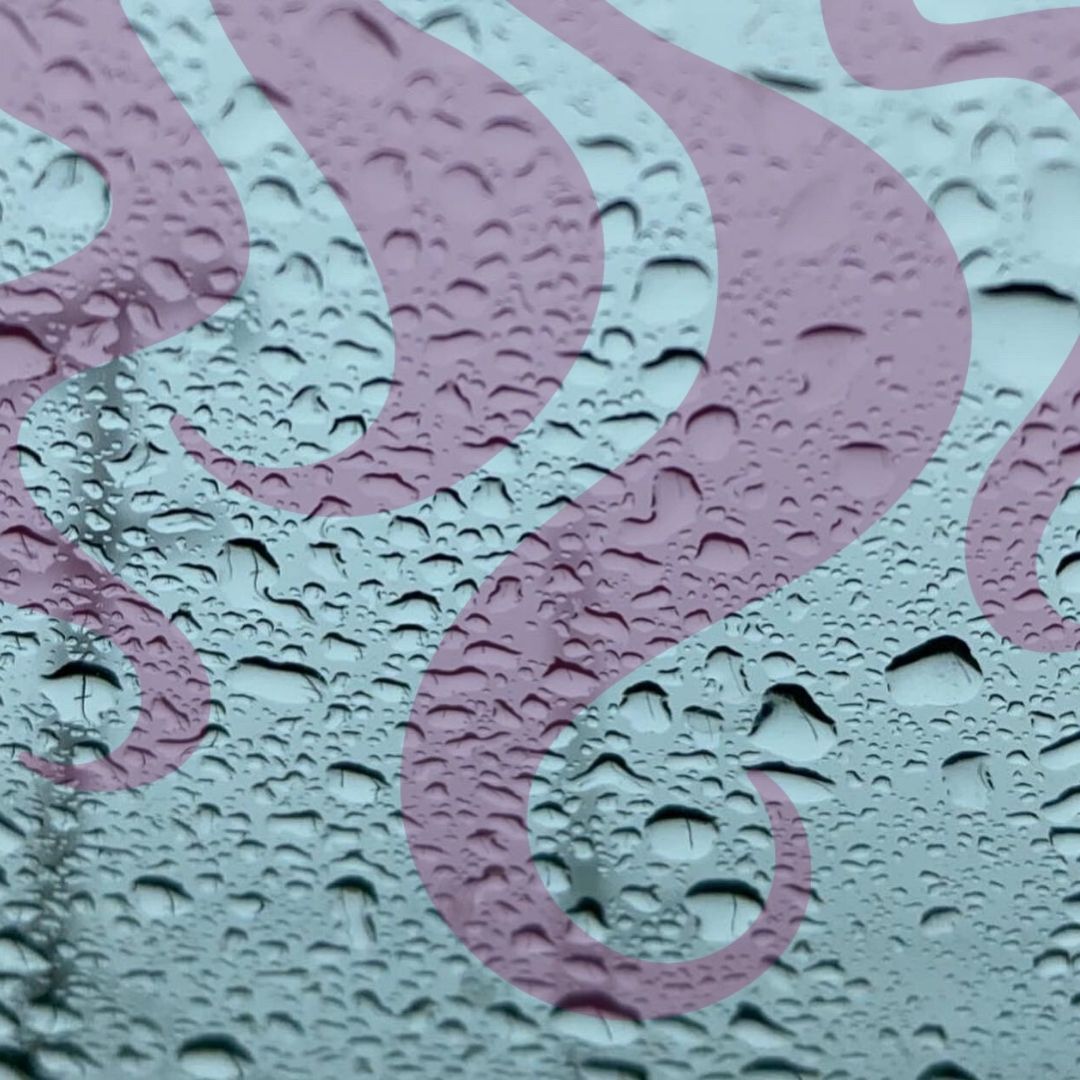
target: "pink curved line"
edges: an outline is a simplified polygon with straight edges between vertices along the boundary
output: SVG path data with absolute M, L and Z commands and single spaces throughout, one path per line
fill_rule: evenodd
M 394 377 L 386 404 L 366 432 L 348 448 L 314 465 L 284 467 L 243 462 L 214 448 L 186 421 L 178 417 L 173 426 L 182 443 L 218 481 L 254 500 L 307 515 L 359 515 L 400 508 L 454 483 L 482 466 L 530 423 L 559 386 L 583 346 L 597 308 L 605 261 L 594 197 L 578 161 L 554 128 L 528 100 L 475 62 L 371 1 L 346 7 L 337 0 L 227 4 L 216 7 L 233 44 L 296 137 L 334 187 L 370 251 L 390 306 L 396 349 Z
M 921 200 L 883 160 L 840 128 L 774 92 L 660 40 L 601 0 L 516 0 L 516 7 L 630 85 L 682 140 L 707 189 L 720 259 L 717 319 L 701 372 L 680 408 L 642 450 L 523 542 L 487 580 L 442 641 L 418 692 L 404 744 L 402 803 L 410 846 L 429 895 L 455 934 L 488 966 L 526 992 L 553 1004 L 645 1018 L 686 1013 L 725 998 L 764 972 L 796 935 L 810 888 L 809 851 L 800 817 L 780 787 L 756 771 L 751 777 L 769 810 L 778 857 L 773 885 L 757 923 L 736 943 L 696 960 L 661 965 L 623 955 L 579 931 L 545 888 L 531 857 L 527 824 L 530 783 L 556 734 L 615 684 L 680 641 L 809 572 L 863 533 L 895 503 L 929 460 L 950 423 L 964 383 L 970 338 L 966 288 L 949 240 Z
M 224 171 L 150 61 L 116 0 L 82 0 L 77 7 L 26 1 L 6 7 L 4 60 L 0 67 L 0 107 L 94 162 L 109 184 L 112 215 L 90 245 L 56 265 L 0 287 L 0 601 L 80 625 L 110 639 L 134 666 L 142 690 L 139 717 L 131 732 L 107 757 L 84 764 L 59 764 L 24 752 L 21 762 L 51 781 L 84 790 L 107 791 L 150 783 L 180 766 L 203 735 L 209 708 L 209 681 L 196 651 L 166 617 L 124 583 L 81 553 L 51 525 L 25 488 L 19 468 L 18 434 L 35 400 L 66 378 L 184 331 L 216 311 L 240 282 L 246 265 L 246 232 L 240 205 Z
M 1073 651 L 1080 648 L 1080 621 L 1064 617 L 1051 605 L 1038 576 L 1038 548 L 1051 515 L 1080 473 L 1080 426 L 1075 415 L 1080 396 L 1080 344 L 1075 345 L 1055 379 L 988 468 L 972 505 L 967 526 L 966 551 L 969 578 L 979 606 L 997 632 L 1016 645 L 1037 652 Z M 870 0 L 859 5 L 858 19 L 851 18 L 847 0 L 824 0 L 823 6 L 832 45 L 843 66 L 862 82 L 887 89 L 909 89 L 979 78 L 1014 78 L 1035 81 L 1058 93 L 1080 117 L 1080 73 L 1077 69 L 1077 44 L 1080 40 L 1080 9 L 1056 9 L 952 25 L 934 23 L 922 17 L 912 0 Z

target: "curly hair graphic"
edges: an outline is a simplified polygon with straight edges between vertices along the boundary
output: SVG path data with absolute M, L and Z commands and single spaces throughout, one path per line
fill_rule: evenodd
M 556 391 L 584 345 L 596 311 L 603 277 L 603 244 L 594 198 L 581 166 L 559 134 L 525 97 L 474 61 L 373 2 L 345 8 L 335 0 L 230 4 L 218 1 L 217 12 L 235 47 L 296 137 L 333 186 L 368 247 L 388 300 L 397 354 L 389 399 L 363 435 L 350 447 L 317 464 L 286 468 L 248 464 L 215 450 L 181 417 L 173 423 L 178 436 L 207 470 L 245 497 L 307 515 L 356 516 L 397 509 L 431 495 L 479 469 L 524 429 Z
M 458 937 L 489 967 L 521 989 L 551 1004 L 643 1018 L 686 1013 L 727 997 L 762 974 L 793 940 L 811 887 L 809 842 L 799 816 L 780 786 L 759 770 L 749 774 L 770 815 L 777 862 L 771 889 L 755 924 L 731 945 L 700 958 L 674 963 L 651 962 L 621 954 L 583 932 L 549 894 L 531 857 L 527 820 L 531 780 L 553 738 L 606 690 L 672 646 L 812 570 L 876 523 L 923 469 L 949 425 L 965 380 L 970 337 L 967 293 L 953 248 L 927 207 L 883 160 L 836 126 L 769 89 L 666 43 L 600 0 L 515 0 L 518 8 L 629 85 L 680 137 L 705 184 L 720 257 L 716 325 L 697 380 L 676 412 L 638 453 L 525 540 L 486 581 L 446 635 L 421 684 L 405 739 L 401 798 L 413 855 L 433 902 Z
M 1065 652 L 1080 649 L 1080 621 L 1064 617 L 1051 605 L 1038 577 L 1038 548 L 1049 519 L 1071 484 L 1080 478 L 1080 423 L 1076 413 L 1080 394 L 1080 346 L 1075 344 L 1058 375 L 988 468 L 972 506 L 967 524 L 966 551 L 968 574 L 977 602 L 995 630 L 1015 645 L 1038 652 Z M 860 82 L 883 89 L 912 89 L 980 78 L 1016 78 L 1037 82 L 1058 93 L 1080 116 L 1080 81 L 1076 74 L 1077 43 L 1080 39 L 1080 9 L 1068 8 L 1013 15 L 965 24 L 937 24 L 923 18 L 912 0 L 871 0 L 859 5 L 855 18 L 845 0 L 824 0 L 823 8 L 833 47 L 842 64 Z
M 54 266 L 0 286 L 0 364 L 2 368 L 0 477 L 3 505 L 0 532 L 0 600 L 81 626 L 110 639 L 130 661 L 140 681 L 141 705 L 133 731 L 106 757 L 83 764 L 60 764 L 24 753 L 22 762 L 49 780 L 84 790 L 114 790 L 153 782 L 177 768 L 193 750 L 205 729 L 209 706 L 209 681 L 199 657 L 182 633 L 156 608 L 62 537 L 33 502 L 19 471 L 18 434 L 34 402 L 49 389 L 73 375 L 179 334 L 215 312 L 238 287 L 246 266 L 246 232 L 241 206 L 225 171 L 154 67 L 116 0 L 86 0 L 78 5 L 29 3 L 5 9 L 5 61 L 0 67 L 0 107 L 64 143 L 98 169 L 110 187 L 111 213 L 105 226 L 88 246 Z

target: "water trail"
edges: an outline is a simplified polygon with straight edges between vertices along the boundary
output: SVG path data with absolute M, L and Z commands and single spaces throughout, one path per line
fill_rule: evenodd
M 30 497 L 19 470 L 19 432 L 33 404 L 43 393 L 73 375 L 177 335 L 214 313 L 234 292 L 245 270 L 247 237 L 240 205 L 226 173 L 153 66 L 116 0 L 42 3 L 28 1 L 0 9 L 5 42 L 0 74 L 0 108 L 57 139 L 91 162 L 108 182 L 112 210 L 106 226 L 86 248 L 53 266 L 0 287 L 0 489 L 4 505 L 0 527 L 0 600 L 81 626 L 111 640 L 134 666 L 142 691 L 138 718 L 130 734 L 107 757 L 83 764 L 60 764 L 24 753 L 22 762 L 52 781 L 85 790 L 114 790 L 149 783 L 178 768 L 195 747 L 207 724 L 210 685 L 199 657 L 182 633 L 158 610 L 111 573 L 89 559 L 52 526 Z
M 774 92 L 663 41 L 600 0 L 516 0 L 516 7 L 631 86 L 678 134 L 706 185 L 720 254 L 717 320 L 701 373 L 681 406 L 638 453 L 524 541 L 484 584 L 444 638 L 420 687 L 405 740 L 401 799 L 412 853 L 432 900 L 452 929 L 485 964 L 521 989 L 555 1005 L 644 1018 L 696 1011 L 739 990 L 768 969 L 797 933 L 811 887 L 808 839 L 799 816 L 780 787 L 759 770 L 749 774 L 770 815 L 777 857 L 773 884 L 758 920 L 732 946 L 680 963 L 651 962 L 620 954 L 581 931 L 547 892 L 532 860 L 527 823 L 530 785 L 547 748 L 589 703 L 662 652 L 818 566 L 876 523 L 922 470 L 948 427 L 964 384 L 970 341 L 967 293 L 951 244 L 923 202 L 894 170 L 868 148 L 823 118 Z

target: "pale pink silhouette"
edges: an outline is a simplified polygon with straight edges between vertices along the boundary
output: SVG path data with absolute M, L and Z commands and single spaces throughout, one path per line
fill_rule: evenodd
M 396 352 L 392 385 L 386 403 L 355 444 L 315 465 L 288 467 L 244 462 L 214 449 L 181 417 L 173 424 L 181 441 L 208 470 L 239 493 L 270 505 L 311 515 L 350 516 L 396 509 L 431 495 L 477 470 L 521 433 L 555 392 L 586 341 L 603 282 L 603 244 L 592 191 L 577 159 L 549 121 L 520 93 L 460 52 L 416 28 L 378 3 L 345 6 L 336 0 L 219 3 L 218 13 L 240 56 L 340 198 L 366 245 L 389 304 Z
M 107 570 L 82 554 L 51 525 L 26 490 L 19 468 L 19 431 L 33 403 L 47 390 L 75 374 L 177 335 L 216 311 L 238 286 L 246 266 L 246 232 L 239 202 L 226 173 L 150 61 L 117 0 L 82 0 L 78 3 L 23 3 L 3 9 L 4 59 L 0 66 L 0 108 L 55 138 L 93 164 L 108 182 L 111 204 L 109 222 L 86 248 L 57 264 L 0 287 L 0 497 L 0 600 L 83 626 L 110 639 L 134 666 L 142 689 L 139 717 L 128 737 L 106 757 L 82 764 L 63 764 L 24 754 L 24 763 L 48 779 L 84 790 L 112 790 L 150 783 L 176 769 L 192 751 L 205 730 L 209 706 L 209 681 L 196 651 L 169 619 Z
M 995 630 L 1017 646 L 1040 652 L 1073 651 L 1080 647 L 1080 621 L 1062 616 L 1052 605 L 1039 580 L 1037 557 L 1047 523 L 1071 484 L 1080 478 L 1080 345 L 1075 345 L 1058 375 L 988 468 L 970 511 L 966 539 L 968 575 L 977 601 Z M 1060 94 L 1080 116 L 1080 76 L 1077 69 L 1077 43 L 1080 39 L 1080 9 L 1056 9 L 959 24 L 938 24 L 925 19 L 911 0 L 869 0 L 854 5 L 842 0 L 823 0 L 826 22 L 837 57 L 854 77 L 873 87 L 901 90 L 993 77 L 1024 79 L 1037 82 Z
M 680 641 L 813 570 L 880 520 L 922 470 L 948 427 L 964 383 L 970 343 L 967 295 L 954 250 L 928 208 L 896 172 L 851 135 L 782 95 L 660 40 L 601 0 L 516 0 L 516 7 L 628 84 L 678 135 L 706 186 L 720 260 L 715 328 L 696 382 L 678 409 L 640 451 L 521 544 L 493 573 L 447 633 L 420 687 L 405 740 L 401 796 L 410 845 L 432 899 L 457 936 L 487 965 L 520 988 L 552 1004 L 644 1018 L 685 1013 L 729 996 L 762 974 L 794 939 L 809 897 L 810 858 L 805 827 L 778 783 L 756 770 L 749 774 L 770 815 L 777 856 L 772 886 L 757 922 L 731 945 L 695 960 L 659 964 L 622 954 L 582 932 L 547 891 L 532 859 L 527 821 L 531 780 L 556 735 L 615 684 Z

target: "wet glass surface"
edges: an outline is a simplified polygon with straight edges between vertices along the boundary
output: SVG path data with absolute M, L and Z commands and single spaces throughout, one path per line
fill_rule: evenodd
M 0 718 L 0 1078 L 382 1078 L 1011 1080 L 1075 1076 L 1080 993 L 1080 723 L 1071 680 L 1080 670 L 1080 114 L 1080 11 L 1036 0 L 469 0 L 264 0 L 88 0 L 0 6 L 8 66 L 0 74 Z

